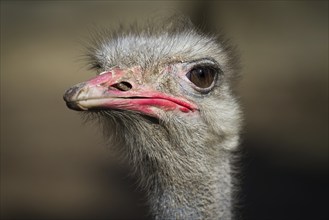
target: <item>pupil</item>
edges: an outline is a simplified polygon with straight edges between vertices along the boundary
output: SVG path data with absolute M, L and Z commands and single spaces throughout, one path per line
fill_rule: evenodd
M 201 78 L 204 78 L 205 76 L 205 71 L 204 73 L 203 69 L 198 69 L 197 74 L 198 72 L 198 76 Z

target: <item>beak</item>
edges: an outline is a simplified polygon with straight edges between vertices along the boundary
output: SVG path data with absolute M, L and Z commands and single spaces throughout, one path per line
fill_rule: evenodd
M 139 71 L 129 70 L 125 71 L 117 68 L 110 71 L 104 72 L 97 76 L 85 82 L 77 84 L 66 91 L 64 95 L 64 99 L 68 107 L 73 110 L 84 111 L 96 109 L 116 109 L 133 111 L 153 117 L 159 118 L 159 111 L 178 111 L 184 113 L 193 112 L 197 110 L 197 106 L 193 103 L 181 97 L 175 97 L 158 91 L 150 86 L 141 83 L 141 80 L 137 78 Z

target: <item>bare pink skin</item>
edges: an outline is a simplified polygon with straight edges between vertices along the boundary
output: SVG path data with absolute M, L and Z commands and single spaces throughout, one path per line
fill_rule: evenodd
M 185 114 L 194 112 L 198 109 L 196 105 L 190 101 L 180 97 L 176 97 L 157 91 L 149 85 L 143 84 L 142 81 L 140 69 L 135 67 L 127 70 L 123 70 L 119 68 L 114 68 L 110 71 L 104 72 L 97 76 L 83 83 L 78 84 L 66 91 L 64 98 L 70 108 L 77 110 L 102 109 L 118 109 L 135 111 L 150 116 L 159 118 L 160 111 L 178 111 Z M 124 82 L 131 84 L 131 88 L 125 91 L 119 89 L 114 85 Z

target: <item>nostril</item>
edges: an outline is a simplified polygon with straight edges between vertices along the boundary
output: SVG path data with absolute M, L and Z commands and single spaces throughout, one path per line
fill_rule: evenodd
M 127 91 L 131 89 L 132 87 L 132 86 L 129 82 L 123 81 L 122 82 L 116 83 L 110 86 L 111 87 L 113 87 L 121 91 Z

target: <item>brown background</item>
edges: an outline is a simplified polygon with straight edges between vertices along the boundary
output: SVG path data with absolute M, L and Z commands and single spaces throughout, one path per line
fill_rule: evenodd
M 159 13 L 178 11 L 188 15 L 198 25 L 209 31 L 213 31 L 221 27 L 238 47 L 241 53 L 243 77 L 237 88 L 245 114 L 245 126 L 242 145 L 242 185 L 241 198 L 243 202 L 240 215 L 247 219 L 328 219 L 328 178 L 327 174 L 328 156 L 328 1 L 253 2 L 162 1 L 84 2 L 11 2 L 1 1 L 1 218 L 27 219 L 32 218 L 46 219 L 51 218 L 114 217 L 110 207 L 123 207 L 118 212 L 138 213 L 138 208 L 131 208 L 120 192 L 113 185 L 109 169 L 109 155 L 97 126 L 88 124 L 83 125 L 78 113 L 68 110 L 62 98 L 65 89 L 78 82 L 88 79 L 95 74 L 86 69 L 83 62 L 77 61 L 82 53 L 78 40 L 86 34 L 88 27 L 97 24 L 110 26 L 131 21 Z

